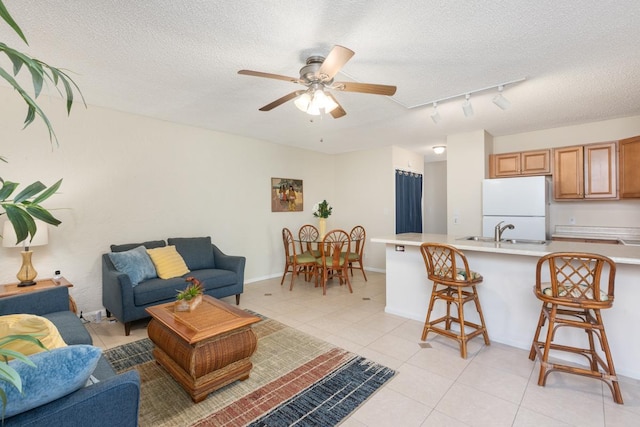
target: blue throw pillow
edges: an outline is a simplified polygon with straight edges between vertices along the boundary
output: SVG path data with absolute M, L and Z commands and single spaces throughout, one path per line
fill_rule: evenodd
M 182 238 L 169 238 L 167 241 L 169 245 L 175 245 L 177 251 L 183 258 L 189 270 L 214 269 L 215 265 L 211 238 L 209 237 Z
M 122 252 L 113 252 L 108 254 L 112 262 L 117 270 L 128 275 L 133 286 L 135 286 L 142 281 L 157 277 L 157 272 L 144 246 L 135 247 L 137 248 Z
M 95 369 L 102 352 L 100 348 L 88 345 L 73 345 L 39 353 L 29 357 L 37 367 L 32 367 L 18 360 L 9 361 L 9 365 L 19 373 L 22 383 L 23 391 L 21 395 L 16 388 L 5 382 L 0 383 L 7 397 L 7 403 L 5 417 L 10 417 L 53 401 L 84 387 Z

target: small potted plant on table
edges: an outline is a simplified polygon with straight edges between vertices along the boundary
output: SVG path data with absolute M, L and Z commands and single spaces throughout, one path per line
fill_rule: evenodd
M 193 277 L 187 277 L 186 280 L 189 283 L 185 289 L 181 291 L 178 291 L 175 304 L 175 311 L 192 311 L 202 302 L 203 288 L 201 282 L 197 279 Z

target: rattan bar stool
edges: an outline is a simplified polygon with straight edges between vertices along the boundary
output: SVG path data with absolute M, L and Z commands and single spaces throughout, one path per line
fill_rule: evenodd
M 428 279 L 434 282 L 421 340 L 425 341 L 429 332 L 433 332 L 459 341 L 460 347 L 461 358 L 467 358 L 467 341 L 481 334 L 486 345 L 490 345 L 489 339 L 476 287 L 483 279 L 481 275 L 470 270 L 465 255 L 457 249 L 449 245 L 434 243 L 423 243 L 420 248 L 426 266 Z M 464 304 L 472 301 L 474 302 L 480 321 L 480 325 L 464 319 Z M 438 299 L 446 302 L 446 315 L 431 321 L 431 316 L 435 303 Z M 451 330 L 452 323 L 457 323 L 461 331 Z M 452 313 L 451 306 L 453 302 L 457 307 L 457 311 Z M 436 325 L 444 324 L 444 328 Z
M 544 386 L 548 375 L 555 370 L 599 379 L 608 384 L 615 402 L 622 405 L 623 401 L 600 310 L 611 308 L 614 300 L 614 284 L 616 268 L 615 262 L 604 256 L 586 253 L 557 252 L 541 257 L 537 264 L 534 291 L 537 298 L 542 301 L 542 308 L 529 356 L 532 361 L 537 357 L 541 362 L 538 385 Z M 554 342 L 556 332 L 562 327 L 578 328 L 585 331 L 588 341 L 588 348 L 559 344 Z M 550 351 L 562 351 L 584 356 L 588 361 L 588 368 L 549 362 Z M 543 282 L 543 271 L 546 264 L 550 278 L 549 282 Z M 546 338 L 540 339 L 541 330 L 547 322 Z M 600 344 L 599 352 L 595 347 L 596 338 Z M 601 283 L 605 286 L 603 290 Z

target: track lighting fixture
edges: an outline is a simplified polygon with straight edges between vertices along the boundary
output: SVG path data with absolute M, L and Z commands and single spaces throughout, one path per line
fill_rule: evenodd
M 504 110 L 508 109 L 511 105 L 510 101 L 507 100 L 502 94 L 504 87 L 505 86 L 501 85 L 499 86 L 498 87 L 498 95 L 496 95 L 493 99 L 493 103 L 503 110 Z
M 433 104 L 433 111 L 431 114 L 431 119 L 432 119 L 434 123 L 438 123 L 441 121 L 441 117 L 437 109 L 437 104 L 435 101 Z
M 433 112 L 431 113 L 431 117 L 434 123 L 439 123 L 442 118 L 437 109 L 439 103 L 463 97 L 465 98 L 462 106 L 465 117 L 470 117 L 474 115 L 474 110 L 470 100 L 471 95 L 492 90 L 498 89 L 498 94 L 492 98 L 494 104 L 503 110 L 507 109 L 511 106 L 511 102 L 503 96 L 503 91 L 506 86 L 510 86 L 525 81 L 526 77 L 519 79 L 506 82 L 496 85 L 486 87 L 456 95 L 438 99 L 431 101 L 407 107 L 411 109 L 431 105 L 433 106 Z
M 462 108 L 465 116 L 468 117 L 473 116 L 474 113 L 472 105 L 470 102 L 470 95 L 469 93 L 465 95 L 465 101 L 462 105 Z
M 446 146 L 440 145 L 438 146 L 434 146 L 433 149 L 434 153 L 439 155 L 440 154 L 444 153 Z

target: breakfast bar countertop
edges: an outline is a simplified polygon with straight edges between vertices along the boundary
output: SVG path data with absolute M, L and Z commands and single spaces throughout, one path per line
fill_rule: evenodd
M 386 295 L 385 312 L 402 317 L 424 322 L 432 288 L 427 279 L 424 262 L 420 250 L 420 245 L 425 242 L 450 244 L 464 252 L 472 269 L 482 274 L 484 280 L 478 291 L 491 341 L 505 344 L 526 350 L 530 349 L 535 326 L 540 314 L 540 303 L 533 293 L 537 262 L 540 257 L 552 252 L 579 252 L 596 253 L 610 257 L 616 264 L 615 302 L 613 308 L 603 313 L 607 327 L 607 333 L 618 373 L 640 381 L 640 340 L 629 340 L 629 325 L 640 324 L 640 312 L 637 308 L 637 303 L 640 299 L 640 288 L 638 281 L 640 274 L 640 246 L 627 246 L 620 244 L 594 243 L 567 241 L 544 241 L 540 243 L 519 243 L 467 240 L 470 236 L 457 236 L 438 234 L 407 233 L 403 234 L 371 238 L 372 242 L 385 244 Z M 569 345 L 579 345 L 584 338 L 584 333 L 580 331 L 564 331 Z M 469 321 L 478 321 L 471 312 Z M 572 361 L 582 363 L 577 355 Z M 435 316 L 444 315 L 442 309 Z
M 592 243 L 557 241 L 547 241 L 543 244 L 535 243 L 521 243 L 489 242 L 466 240 L 466 236 L 458 236 L 438 234 L 410 233 L 371 238 L 371 242 L 397 245 L 418 246 L 425 242 L 431 242 L 449 244 L 461 250 L 466 251 L 497 253 L 538 257 L 554 252 L 583 252 L 600 254 L 609 257 L 617 263 L 624 264 L 640 265 L 640 246 L 631 246 L 600 243 Z

